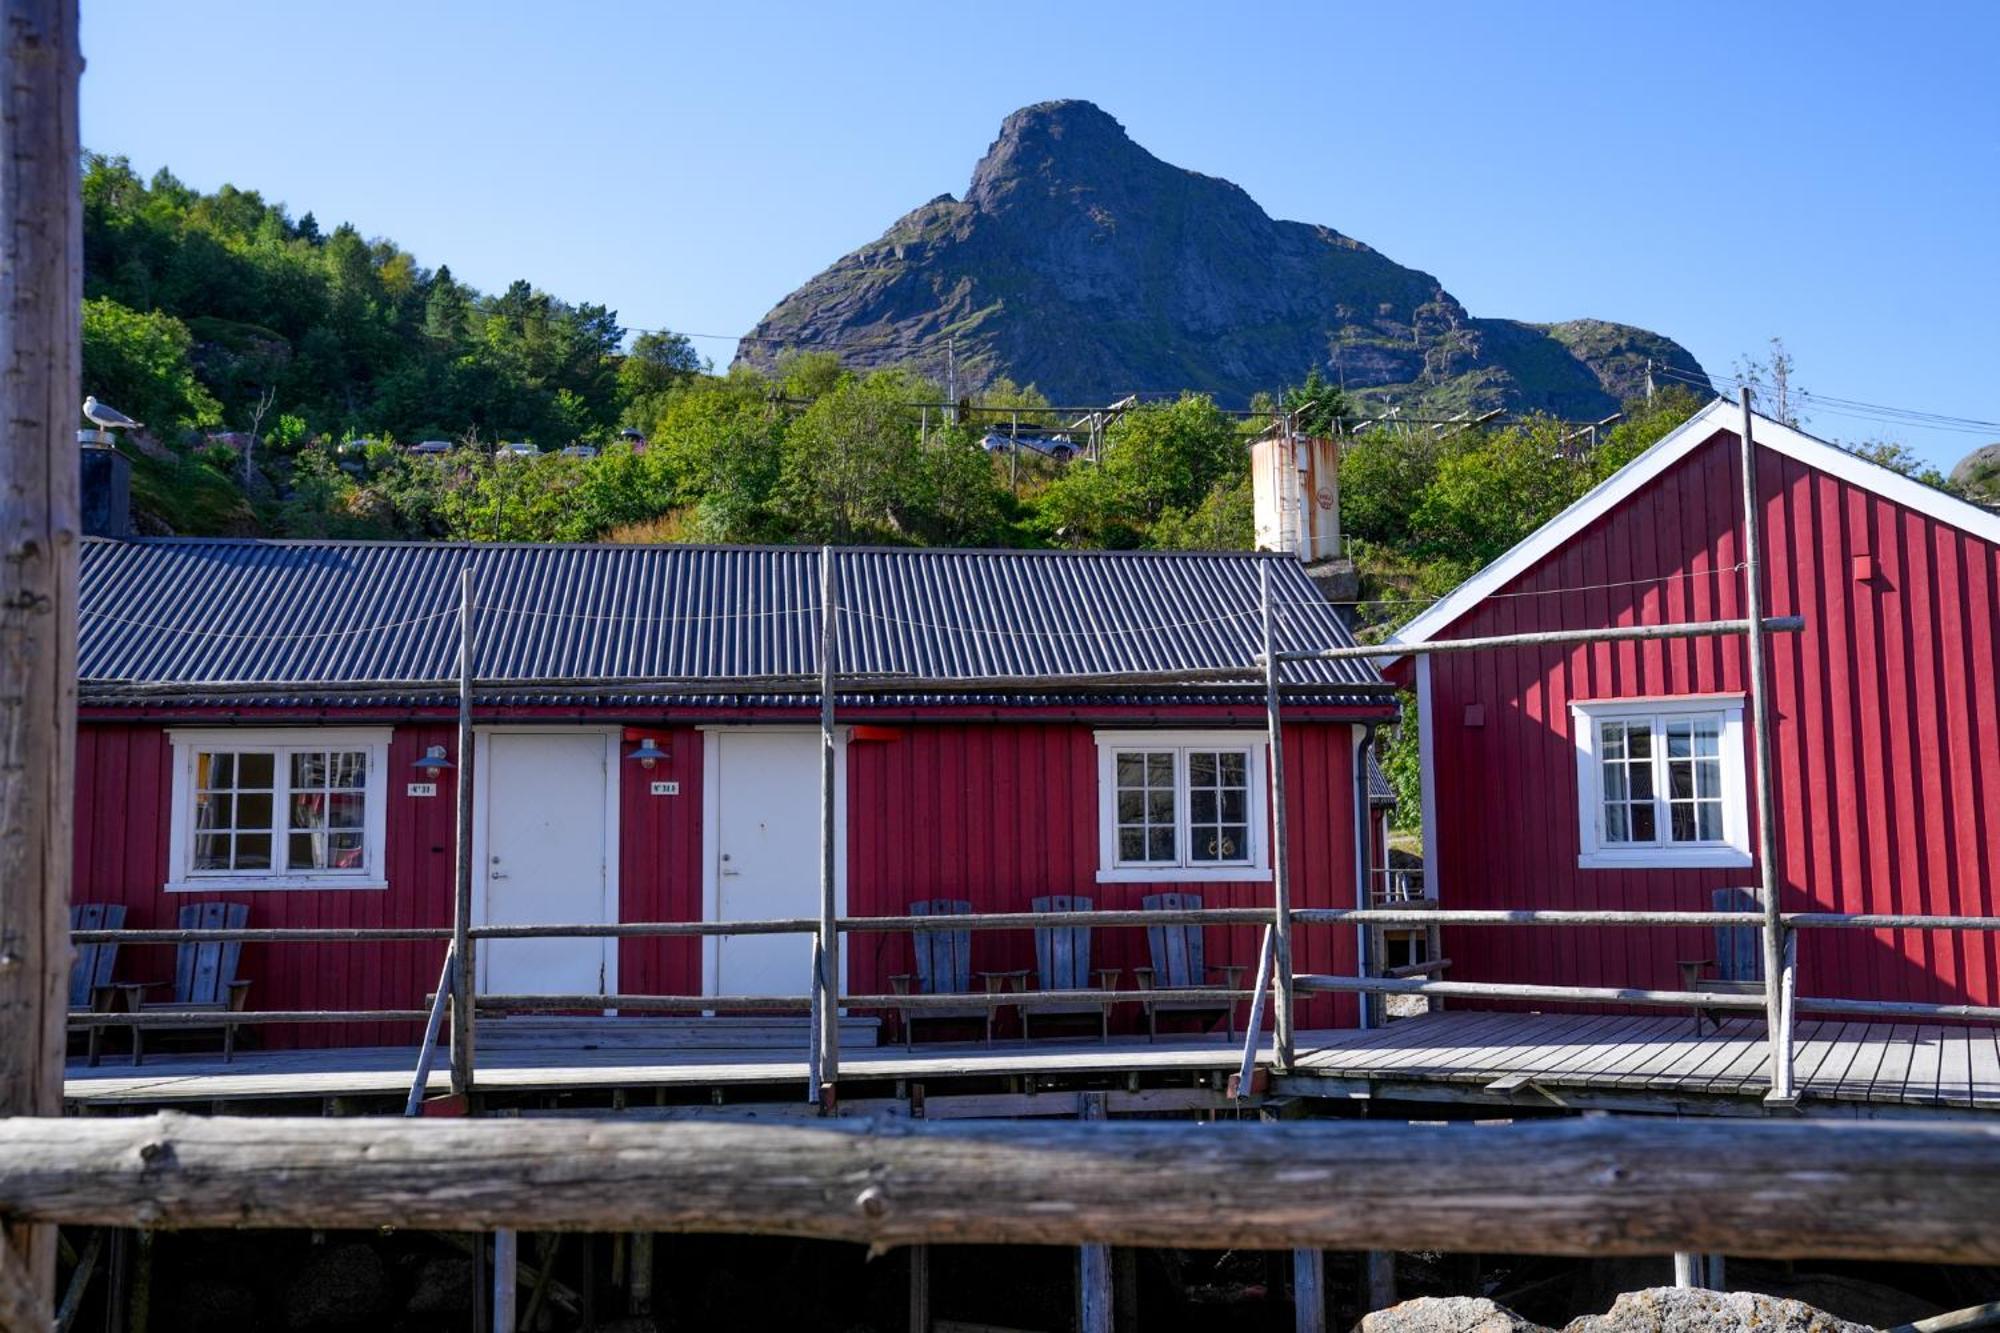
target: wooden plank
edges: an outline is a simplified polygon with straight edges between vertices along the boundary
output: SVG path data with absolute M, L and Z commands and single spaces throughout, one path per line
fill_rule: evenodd
M 1545 1067 L 1544 1053 L 1552 1043 L 1562 1040 L 1569 1034 L 1601 1025 L 1604 1015 L 1559 1014 L 1555 1015 L 1508 1015 L 1499 1028 L 1477 1034 L 1478 1040 L 1439 1053 L 1438 1064 L 1448 1074 L 1463 1074 L 1466 1080 L 1485 1084 L 1523 1074 L 1531 1077 Z
M 1601 1016 L 1594 1022 L 1569 1032 L 1536 1052 L 1537 1079 L 1555 1083 L 1589 1082 L 1588 1071 L 1610 1060 L 1624 1044 L 1625 1034 L 1638 1029 L 1646 1020 L 1636 1015 Z
M 1866 1027 L 1856 1057 L 1830 1095 L 1845 1101 L 1866 1101 L 1882 1064 L 1893 1045 L 1893 1024 L 1871 1024 Z
M 1983 1029 L 1973 1029 L 1969 1031 L 1970 1091 L 1971 1104 L 1976 1108 L 2000 1107 L 2000 1033 Z
M 1963 1027 L 1945 1028 L 1939 1082 L 1939 1099 L 1947 1105 L 1970 1108 L 1973 1104 L 1971 1093 L 1971 1031 Z
M 1674 1057 L 1655 1067 L 1655 1073 L 1647 1084 L 1652 1087 L 1678 1092 L 1704 1090 L 1707 1082 L 1702 1070 L 1726 1066 L 1736 1054 L 1733 1044 L 1720 1030 L 1712 1029 L 1700 1037 L 1676 1045 Z
M 1323 1251 L 1314 1248 L 1292 1250 L 1292 1287 L 1295 1333 L 1325 1333 L 1327 1325 Z
M 1915 1056 L 1918 1028 L 1912 1024 L 1896 1024 L 1892 1026 L 1890 1044 L 1869 1091 L 1868 1098 L 1871 1102 L 1901 1103 L 1902 1089 Z
M 1414 1028 L 1403 1041 L 1372 1045 L 1337 1064 L 1342 1072 L 1364 1074 L 1379 1071 L 1406 1071 L 1414 1068 L 1439 1069 L 1443 1052 L 1469 1050 L 1488 1045 L 1494 1036 L 1516 1029 L 1522 1015 L 1488 1012 L 1438 1014 L 1425 1019 L 1404 1020 Z M 1391 1033 L 1402 1024 L 1390 1024 Z
M 1625 1043 L 1599 1066 L 1589 1082 L 1592 1087 L 1625 1087 L 1656 1064 L 1665 1048 L 1686 1037 L 1692 1028 L 1690 1020 L 1653 1015 L 1648 1017 L 1642 1025 L 1628 1031 Z
M 1826 1060 L 1836 1040 L 1847 1024 L 1837 1020 L 1800 1020 L 1795 1027 L 1793 1070 L 1795 1087 L 1805 1088 Z
M 231 1227 L 690 1231 L 790 1235 L 882 1246 L 923 1243 L 1185 1246 L 1191 1234 L 1218 1248 L 1441 1249 L 1463 1252 L 1649 1254 L 1686 1250 L 1748 1256 L 2000 1263 L 2000 1125 L 1895 1122 L 1540 1120 L 1480 1129 L 1373 1122 L 1177 1125 L 1147 1123 L 699 1125 L 519 1121 L 159 1116 L 0 1120 L 0 1212 L 30 1222 L 172 1229 Z
M 1906 1103 L 1931 1104 L 1938 1100 L 1943 1051 L 1942 1046 L 1944 1029 L 1935 1025 L 1922 1025 L 1917 1028 L 1913 1056 L 1899 1099 Z
M 1769 1086 L 1769 1046 L 1760 1023 L 1749 1019 L 1725 1019 L 1722 1035 L 1735 1051 L 1727 1065 L 1710 1072 L 1706 1088 L 1710 1094 L 1758 1096 Z
M 1863 1023 L 1851 1023 L 1845 1025 L 1833 1043 L 1827 1056 L 1809 1079 L 1801 1077 L 1797 1083 L 1799 1089 L 1817 1096 L 1834 1097 L 1846 1079 L 1849 1069 L 1862 1058 L 1867 1048 L 1867 1038 L 1872 1025 Z

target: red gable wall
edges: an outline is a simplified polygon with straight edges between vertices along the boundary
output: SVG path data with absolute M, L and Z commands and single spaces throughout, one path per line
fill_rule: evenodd
M 1760 453 L 1769 615 L 1803 614 L 1806 632 L 1771 638 L 1783 908 L 1990 914 L 2000 865 L 2000 707 L 1994 666 L 2000 651 L 2000 548 L 1767 448 Z M 1709 909 L 1712 888 L 1756 883 L 1756 870 L 1580 870 L 1572 700 L 1746 690 L 1741 640 L 1699 640 L 1433 656 L 1431 664 L 1437 870 L 1445 907 Z M 1722 432 L 1448 628 L 1450 637 L 1742 616 L 1736 437 Z M 2000 966 L 1992 933 L 1804 931 L 1800 946 L 1802 995 L 2000 1004 Z M 1676 959 L 1713 957 L 1714 939 L 1707 931 L 1520 928 L 1446 930 L 1454 979 L 1677 987 Z M 1484 726 L 1466 726 L 1467 705 L 1482 705 Z

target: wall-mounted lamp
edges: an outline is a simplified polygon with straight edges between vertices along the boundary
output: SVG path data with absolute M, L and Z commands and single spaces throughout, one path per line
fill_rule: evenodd
M 425 776 L 434 779 L 442 772 L 452 769 L 455 765 L 446 757 L 447 747 L 441 744 L 429 746 L 422 757 L 415 761 L 412 766 Z
M 644 737 L 636 748 L 627 754 L 626 759 L 639 763 L 642 768 L 651 771 L 660 761 L 671 760 L 671 752 L 660 749 L 652 737 Z

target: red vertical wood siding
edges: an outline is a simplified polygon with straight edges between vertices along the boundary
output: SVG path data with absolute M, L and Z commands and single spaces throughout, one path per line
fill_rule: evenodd
M 1146 894 L 1181 889 L 1200 892 L 1210 907 L 1267 906 L 1269 884 L 1097 884 L 1097 750 L 1088 725 L 967 723 L 900 726 L 893 741 L 854 741 L 849 754 L 849 909 L 852 914 L 901 914 L 915 897 L 969 897 L 980 911 L 1025 910 L 1040 893 L 1085 894 L 1101 908 L 1136 908 Z M 79 728 L 75 901 L 125 903 L 130 928 L 172 927 L 183 904 L 209 898 L 246 902 L 252 926 L 449 926 L 453 897 L 454 770 L 442 776 L 436 797 L 408 797 L 413 762 L 433 743 L 455 749 L 455 728 L 447 722 L 403 723 L 392 732 L 385 835 L 387 890 L 167 893 L 172 748 L 161 724 L 88 721 Z M 699 920 L 702 916 L 703 733 L 689 725 L 647 729 L 672 757 L 650 772 L 620 761 L 619 915 L 622 920 Z M 244 950 L 239 974 L 254 980 L 249 1003 L 256 1009 L 414 1009 L 435 986 L 446 946 L 438 941 L 250 944 Z M 1354 901 L 1352 736 L 1346 724 L 1300 723 L 1286 730 L 1295 901 L 1301 906 L 1342 906 Z M 619 941 L 619 989 L 630 993 L 699 994 L 703 951 L 696 939 Z M 261 1029 L 266 1045 L 365 1045 L 415 1041 L 415 1026 L 355 1023 Z M 908 936 L 849 936 L 851 989 L 887 992 L 889 973 L 912 970 Z M 1355 938 L 1350 928 L 1302 928 L 1296 947 L 1300 970 L 1353 971 Z M 982 969 L 1033 967 L 1030 932 L 979 934 L 974 963 Z M 123 980 L 171 980 L 172 946 L 124 946 L 117 969 Z M 1129 969 L 1148 962 L 1143 930 L 1104 930 L 1095 943 L 1099 964 Z M 1259 931 L 1248 928 L 1209 931 L 1210 959 L 1254 967 Z M 1319 997 L 1300 1010 L 1303 1026 L 1355 1022 L 1351 998 Z M 678 781 L 677 796 L 652 796 L 655 780 Z
M 2000 702 L 1993 673 L 2000 650 L 2000 547 L 1768 449 L 1759 456 L 1769 614 L 1803 614 L 1807 630 L 1770 639 L 1781 894 L 1784 909 L 1991 914 L 2000 855 Z M 1436 838 L 1443 903 L 1456 908 L 1554 907 L 1707 910 L 1713 888 L 1756 883 L 1756 870 L 1581 870 L 1570 701 L 1747 690 L 1741 639 L 1706 639 L 1434 656 L 1431 662 Z M 1451 637 L 1742 616 L 1737 438 L 1722 432 L 1449 627 Z M 1991 933 L 1811 931 L 1801 934 L 1802 994 L 1932 1002 L 2000 1003 L 2000 965 Z M 1678 983 L 1677 959 L 1713 956 L 1709 931 L 1522 928 L 1447 930 L 1457 979 L 1662 986 Z M 1466 705 L 1482 705 L 1484 727 L 1465 725 Z M 1873 559 L 1873 579 L 1857 579 L 1859 556 Z
M 1026 911 L 1036 895 L 1062 894 L 1090 896 L 1099 910 L 1138 910 L 1145 895 L 1175 891 L 1200 893 L 1207 907 L 1268 907 L 1270 883 L 1098 883 L 1097 748 L 1091 726 L 1059 723 L 1042 725 L 911 725 L 891 740 L 849 744 L 849 909 L 853 915 L 904 914 L 913 900 L 940 897 L 969 899 L 976 912 Z M 1300 724 L 1286 727 L 1287 778 L 1295 906 L 1348 906 L 1354 902 L 1354 799 L 1351 731 L 1346 725 Z M 855 993 L 888 993 L 891 975 L 915 970 L 908 935 L 850 935 L 849 985 Z M 1353 928 L 1310 927 L 1297 932 L 1296 965 L 1301 971 L 1355 971 Z M 1031 931 L 975 933 L 973 966 L 978 971 L 1034 968 Z M 1124 968 L 1123 987 L 1134 986 L 1132 968 L 1149 964 L 1144 929 L 1104 929 L 1093 936 L 1093 965 Z M 1261 933 L 1256 927 L 1208 930 L 1209 961 L 1254 967 Z M 1299 1011 L 1300 1026 L 1352 1025 L 1356 1020 L 1352 997 L 1317 997 Z M 1139 1015 L 1121 1009 L 1116 1022 L 1128 1030 Z

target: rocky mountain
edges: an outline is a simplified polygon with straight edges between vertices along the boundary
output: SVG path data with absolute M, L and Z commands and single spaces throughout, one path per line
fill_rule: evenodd
M 1365 397 L 1437 413 L 1494 408 L 1549 411 L 1571 419 L 1600 419 L 1643 388 L 1647 358 L 1707 381 L 1694 357 L 1670 338 L 1593 318 L 1548 325 L 1473 316 L 1431 275 L 1402 265 L 1330 227 L 1272 219 L 1237 185 L 1165 163 L 1134 143 L 1115 119 L 1089 102 L 1060 100 L 1024 108 L 1006 119 L 962 199 L 943 194 L 896 221 L 880 239 L 845 256 L 784 300 L 756 326 L 738 361 L 768 367 L 789 348 L 836 351 L 856 366 L 908 364 L 942 380 L 950 343 L 962 387 L 1003 375 L 1038 387 L 1059 405 L 1106 403 L 1130 393 L 1196 389 L 1238 406 L 1255 393 L 1299 382 L 1313 366 Z

